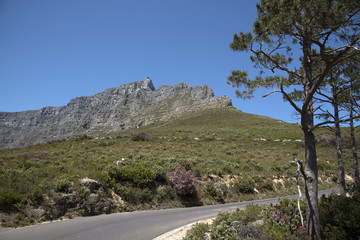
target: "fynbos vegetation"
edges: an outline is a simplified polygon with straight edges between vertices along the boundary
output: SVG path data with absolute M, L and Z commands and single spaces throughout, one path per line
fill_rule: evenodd
M 297 125 L 281 122 L 265 117 L 250 115 L 231 108 L 219 108 L 199 112 L 158 124 L 122 131 L 116 134 L 108 135 L 75 137 L 71 139 L 36 145 L 31 147 L 0 151 L 0 180 L 2 208 L 0 216 L 2 226 L 16 226 L 32 224 L 46 220 L 124 211 L 213 204 L 279 196 L 287 193 L 296 194 L 296 163 L 292 160 L 294 156 L 300 158 L 304 155 L 301 131 Z M 320 144 L 318 149 L 320 185 L 322 189 L 336 186 L 336 162 L 334 145 Z M 133 141 L 134 132 L 151 134 L 151 141 Z M 352 164 L 350 156 L 345 154 L 345 169 L 351 169 Z M 329 134 L 325 128 L 320 130 L 318 139 Z M 344 149 L 346 153 L 351 151 L 351 143 Z M 344 140 L 348 139 L 350 135 L 344 135 Z M 273 171 L 276 167 L 282 171 Z

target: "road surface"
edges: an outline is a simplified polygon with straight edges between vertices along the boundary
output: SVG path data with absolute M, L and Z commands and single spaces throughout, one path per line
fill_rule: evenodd
M 243 202 L 226 204 L 197 207 L 144 211 L 87 217 L 81 217 L 73 219 L 53 222 L 32 226 L 13 229 L 0 229 L 0 240 L 95 240 L 150 240 L 162 234 L 190 223 L 215 217 L 219 211 L 233 210 L 237 208 L 243 208 L 248 204 L 269 204 L 278 202 L 276 198 L 266 199 Z M 328 194 L 334 191 L 337 192 L 337 188 L 318 192 L 320 197 L 323 194 Z M 285 198 L 297 198 L 296 194 Z

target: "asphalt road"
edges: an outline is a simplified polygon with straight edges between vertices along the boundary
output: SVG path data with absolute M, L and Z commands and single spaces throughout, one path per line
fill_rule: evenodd
M 269 204 L 278 202 L 276 198 L 266 199 L 235 203 L 197 207 L 146 211 L 142 211 L 127 213 L 122 213 L 89 217 L 84 217 L 48 223 L 32 226 L 14 229 L 0 229 L 0 240 L 81 240 L 143 240 L 152 239 L 162 234 L 190 223 L 215 217 L 219 211 L 223 211 L 232 210 L 238 208 L 243 208 L 248 204 Z M 333 192 L 338 192 L 337 188 L 319 192 L 319 196 Z M 296 194 L 285 198 L 297 198 Z

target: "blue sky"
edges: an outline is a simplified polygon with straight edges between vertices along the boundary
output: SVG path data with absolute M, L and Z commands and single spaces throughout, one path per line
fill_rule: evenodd
M 242 100 L 235 97 L 235 89 L 225 83 L 232 70 L 249 70 L 250 76 L 254 76 L 260 71 L 253 68 L 248 54 L 230 51 L 229 44 L 234 33 L 251 31 L 256 15 L 256 1 L 250 0 L 184 0 L 180 1 L 164 0 L 33 0 L 0 0 L 0 110 L 9 112 L 39 109 L 46 106 L 64 106 L 74 97 L 93 95 L 106 89 L 127 83 L 142 80 L 150 76 L 156 88 L 164 84 L 171 85 L 184 82 L 192 86 L 204 84 L 212 86 L 216 96 L 228 95 L 232 99 L 234 107 L 244 112 L 267 116 L 289 122 L 297 122 L 293 115 L 293 109 L 289 104 L 283 101 L 281 96 L 273 94 L 266 98 L 259 97 L 267 91 L 258 91 L 253 100 Z

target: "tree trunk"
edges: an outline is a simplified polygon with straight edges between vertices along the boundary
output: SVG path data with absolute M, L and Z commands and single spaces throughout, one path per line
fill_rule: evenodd
M 345 187 L 345 180 L 344 167 L 343 158 L 342 145 L 341 132 L 339 120 L 339 111 L 336 97 L 334 97 L 334 101 L 333 105 L 334 109 L 335 124 L 336 140 L 336 144 L 338 163 L 339 185 L 340 191 L 340 195 L 346 196 Z
M 308 235 L 313 239 L 321 240 L 320 227 L 320 223 L 318 203 L 318 176 L 317 165 L 316 142 L 315 136 L 313 131 L 314 123 L 314 114 L 313 103 L 311 93 L 314 84 L 314 80 L 312 77 L 312 62 L 311 55 L 312 51 L 311 46 L 311 42 L 303 38 L 303 52 L 304 82 L 303 81 L 304 89 L 304 102 L 301 114 L 301 125 L 304 133 L 305 145 L 305 185 L 306 207 L 307 231 Z
M 320 224 L 318 202 L 318 176 L 317 165 L 316 142 L 314 132 L 304 129 L 305 145 L 305 185 L 306 207 L 306 211 L 307 227 L 308 235 L 313 239 L 321 239 L 320 232 Z
M 350 105 L 350 131 L 352 143 L 353 158 L 354 166 L 355 184 L 360 185 L 359 171 L 358 164 L 357 151 L 356 140 L 354 130 L 353 110 L 353 106 L 351 102 Z

